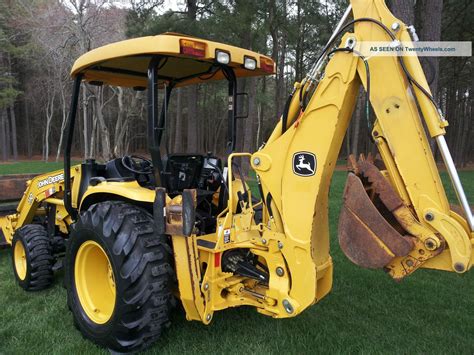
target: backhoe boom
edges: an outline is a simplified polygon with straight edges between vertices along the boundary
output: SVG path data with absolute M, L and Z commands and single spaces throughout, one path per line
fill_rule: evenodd
M 299 254 L 311 255 L 314 278 L 321 281 L 318 268 L 329 263 L 328 192 L 331 178 L 345 133 L 349 123 L 360 85 L 370 92 L 370 102 L 374 115 L 371 133 L 382 160 L 351 161 L 351 170 L 345 192 L 339 228 L 339 236 L 342 249 L 350 259 L 361 266 L 385 269 L 394 279 L 400 279 L 420 268 L 433 268 L 463 273 L 471 267 L 473 260 L 472 253 L 473 235 L 466 220 L 451 210 L 422 123 L 423 119 L 431 137 L 443 137 L 447 124 L 431 101 L 429 88 L 417 57 L 361 57 L 357 50 L 362 42 L 411 42 L 407 27 L 392 15 L 382 0 L 365 1 L 353 0 L 351 4 L 354 32 L 343 34 L 339 51 L 334 51 L 318 83 L 316 78 L 320 73 L 325 56 L 321 58 L 302 83 L 296 83 L 287 115 L 279 123 L 265 146 L 252 156 L 252 166 L 259 175 L 265 197 L 271 196 L 271 208 L 277 229 L 283 233 L 288 241 L 308 244 L 307 248 L 294 247 Z M 297 171 L 299 161 L 307 162 L 314 172 L 307 170 Z M 295 279 L 291 291 L 305 287 Z M 318 299 L 318 280 L 313 298 Z M 337 26 L 344 31 L 350 24 Z M 332 39 L 338 38 L 337 29 Z M 286 129 L 281 128 L 286 121 Z

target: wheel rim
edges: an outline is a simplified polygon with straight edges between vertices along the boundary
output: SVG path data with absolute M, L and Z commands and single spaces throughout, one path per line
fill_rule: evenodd
M 26 277 L 27 269 L 27 265 L 26 254 L 25 249 L 21 241 L 17 241 L 14 248 L 14 259 L 16 272 L 20 280 L 24 280 Z
M 113 313 L 115 305 L 116 289 L 114 276 L 112 267 L 108 257 L 104 250 L 99 244 L 90 240 L 83 243 L 80 247 L 77 253 L 75 263 L 75 284 L 80 303 L 87 316 L 94 322 L 98 324 L 104 324 L 110 319 Z

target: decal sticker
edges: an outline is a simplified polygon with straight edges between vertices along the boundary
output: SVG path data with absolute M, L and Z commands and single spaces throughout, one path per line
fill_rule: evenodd
M 293 161 L 292 165 L 294 174 L 304 177 L 313 176 L 315 173 L 317 164 L 316 157 L 313 153 L 307 152 L 301 151 L 303 152 L 298 152 L 293 155 Z
M 59 182 L 64 180 L 64 174 L 62 173 L 59 174 L 54 176 L 50 176 L 43 180 L 40 180 L 37 185 L 39 189 L 47 185 Z
M 53 187 L 49 188 L 49 189 L 45 191 L 45 198 L 47 198 L 56 193 L 56 189 Z
M 230 243 L 230 237 L 231 233 L 230 229 L 225 229 L 224 232 L 224 242 L 225 244 Z
M 220 267 L 220 262 L 221 258 L 220 257 L 220 253 L 216 253 L 215 255 L 214 253 L 214 259 L 215 267 Z
M 33 193 L 30 193 L 28 197 L 28 203 L 31 205 L 33 202 L 34 198 Z

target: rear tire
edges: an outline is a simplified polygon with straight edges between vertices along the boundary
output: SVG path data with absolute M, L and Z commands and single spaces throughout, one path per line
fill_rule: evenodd
M 17 230 L 14 235 L 12 242 L 12 263 L 15 277 L 20 287 L 27 291 L 37 291 L 42 290 L 50 286 L 53 281 L 53 268 L 54 258 L 52 254 L 52 249 L 51 242 L 46 230 L 42 225 L 32 224 L 28 224 Z
M 74 226 L 67 247 L 65 268 L 68 304 L 78 328 L 85 337 L 100 345 L 119 352 L 136 351 L 148 346 L 159 338 L 164 328 L 170 324 L 170 313 L 174 305 L 174 300 L 171 289 L 174 278 L 174 272 L 172 266 L 172 252 L 166 236 L 158 234 L 152 216 L 145 210 L 129 204 L 113 201 L 94 204 L 86 211 L 82 213 Z M 93 269 L 87 266 L 94 262 Z M 104 283 L 110 286 L 103 287 Z

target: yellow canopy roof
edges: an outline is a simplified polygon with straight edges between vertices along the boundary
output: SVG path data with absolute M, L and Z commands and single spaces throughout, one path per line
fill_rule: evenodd
M 179 86 L 215 80 L 220 80 L 224 78 L 222 71 L 216 71 L 216 49 L 230 54 L 230 62 L 228 66 L 233 67 L 236 77 L 248 77 L 275 74 L 275 64 L 271 58 L 248 50 L 220 43 L 174 33 L 166 33 L 161 35 L 144 37 L 121 41 L 97 48 L 86 53 L 76 60 L 71 71 L 72 78 L 82 73 L 85 81 L 103 83 L 108 85 L 130 87 L 147 87 L 147 71 L 152 57 L 157 55 L 161 57 L 158 66 L 158 77 L 161 82 L 173 82 Z M 248 70 L 243 67 L 246 56 L 255 59 L 257 63 L 255 70 Z M 190 53 L 183 49 L 183 46 L 195 46 L 201 55 L 197 58 L 196 53 Z

